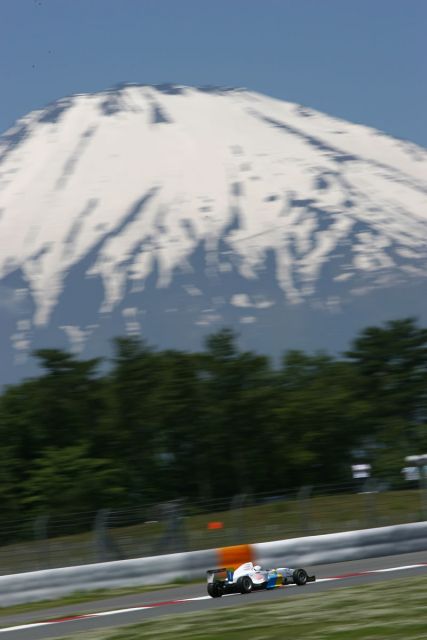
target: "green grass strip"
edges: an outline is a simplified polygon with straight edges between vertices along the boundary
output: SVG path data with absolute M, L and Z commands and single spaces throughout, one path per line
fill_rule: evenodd
M 33 602 L 0 607 L 0 622 L 2 617 L 27 612 L 36 612 L 70 605 L 90 603 L 99 601 L 99 605 L 98 609 L 102 609 L 102 600 L 130 595 L 142 594 L 147 592 L 160 591 L 185 585 L 200 583 L 200 580 L 176 580 L 175 582 L 166 584 L 136 587 L 127 587 L 112 589 L 102 589 L 91 591 L 77 591 L 61 598 Z M 76 608 L 75 613 L 81 613 Z M 205 581 L 202 586 L 205 587 Z
M 221 610 L 191 614 L 181 613 L 158 620 L 120 629 L 74 634 L 73 639 L 80 638 L 87 640 L 143 640 L 147 639 L 166 640 L 218 640 L 267 640 L 279 638 L 303 638 L 307 640 L 391 640 L 398 639 L 425 640 L 427 636 L 427 580 L 425 576 L 421 578 L 396 579 L 367 586 L 345 587 L 324 593 L 310 594 L 300 598 L 291 597 L 268 603 L 226 608 Z

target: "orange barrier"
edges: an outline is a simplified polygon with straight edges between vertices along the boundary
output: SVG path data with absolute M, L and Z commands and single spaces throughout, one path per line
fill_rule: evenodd
M 253 550 L 251 545 L 247 544 L 248 545 L 240 545 L 221 548 L 217 549 L 218 555 L 219 567 L 231 568 L 235 569 L 242 564 L 248 562 L 252 562 L 254 558 Z

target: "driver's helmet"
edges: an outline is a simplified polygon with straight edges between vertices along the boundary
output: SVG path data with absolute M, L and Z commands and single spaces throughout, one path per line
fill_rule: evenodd
M 261 571 L 261 566 L 259 565 L 254 565 L 254 570 L 258 572 L 259 571 Z

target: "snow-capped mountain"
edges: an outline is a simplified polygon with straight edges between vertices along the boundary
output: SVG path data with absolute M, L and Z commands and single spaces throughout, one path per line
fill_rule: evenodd
M 371 128 L 349 123 L 301 106 L 240 89 L 195 88 L 172 85 L 156 86 L 124 85 L 110 91 L 66 97 L 23 118 L 0 138 L 0 343 L 3 363 L 9 359 L 9 347 L 21 362 L 34 346 L 58 344 L 88 353 L 102 353 L 110 336 L 137 332 L 160 346 L 198 348 L 201 335 L 224 325 L 237 325 L 246 345 L 279 354 L 285 347 L 344 348 L 354 329 L 382 319 L 425 314 L 427 281 L 427 151 L 411 143 L 400 141 Z

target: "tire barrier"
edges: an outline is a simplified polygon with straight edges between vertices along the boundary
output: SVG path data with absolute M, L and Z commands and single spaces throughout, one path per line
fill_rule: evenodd
M 188 552 L 142 558 L 28 572 L 0 577 L 0 606 L 6 606 L 63 597 L 78 591 L 85 591 L 165 584 L 184 579 L 196 579 L 206 575 L 207 568 L 215 566 L 218 560 L 217 549 L 202 551 Z
M 409 524 L 269 542 L 174 554 L 23 573 L 0 577 L 0 607 L 61 597 L 79 591 L 162 584 L 184 579 L 203 579 L 208 568 L 222 567 L 235 568 L 246 561 L 255 561 L 263 565 L 312 566 L 318 564 L 340 562 L 427 550 L 427 522 Z
M 427 521 L 409 524 L 322 535 L 271 542 L 254 544 L 253 548 L 255 557 L 260 564 L 275 564 L 278 560 L 285 561 L 288 566 L 306 565 L 306 566 L 341 562 L 415 552 L 427 550 Z
M 239 566 L 244 563 L 253 561 L 255 559 L 254 550 L 254 545 L 250 545 L 240 545 L 221 548 L 217 549 L 218 557 L 216 566 L 236 569 Z

